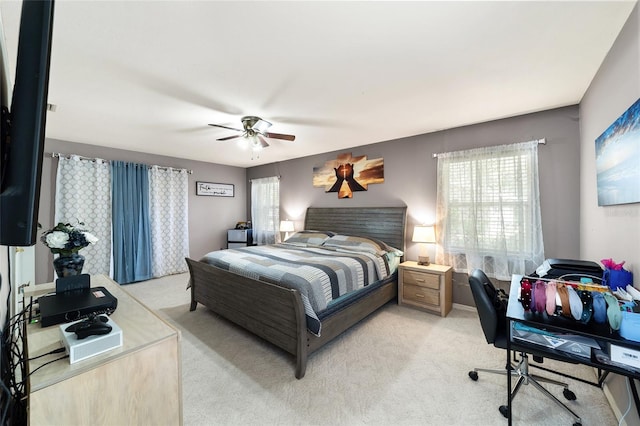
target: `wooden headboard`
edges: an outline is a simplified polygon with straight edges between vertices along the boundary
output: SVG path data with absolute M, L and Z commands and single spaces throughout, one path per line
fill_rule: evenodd
M 305 230 L 324 230 L 344 234 L 366 236 L 381 240 L 398 249 L 405 251 L 406 206 L 404 207 L 368 207 L 356 208 L 352 207 L 342 208 L 322 208 L 308 207 L 305 218 Z

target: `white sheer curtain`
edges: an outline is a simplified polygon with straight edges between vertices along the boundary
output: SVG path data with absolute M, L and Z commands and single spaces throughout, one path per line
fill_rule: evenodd
M 279 177 L 271 177 L 255 179 L 251 180 L 251 210 L 253 238 L 254 242 L 259 245 L 276 243 L 281 241 L 279 229 Z
M 83 273 L 94 274 L 110 274 L 111 247 L 111 196 L 110 167 L 106 162 L 100 159 L 90 160 L 82 159 L 76 155 L 69 158 L 59 157 L 56 180 L 55 213 L 55 223 L 63 222 L 75 225 L 79 221 L 84 223 L 83 228 L 97 237 L 100 241 L 81 250 L 80 254 L 85 257 Z
M 512 274 L 525 274 L 533 272 L 544 260 L 544 250 L 539 199 L 537 141 L 440 154 L 438 156 L 437 195 L 437 238 L 436 263 L 451 265 L 457 272 L 469 273 L 476 268 L 482 269 L 488 276 L 503 280 L 510 280 Z
M 188 175 L 186 169 L 179 170 L 152 166 L 149 170 L 149 202 L 151 237 L 152 253 L 152 276 L 159 277 L 188 271 L 185 257 L 189 257 L 188 210 Z

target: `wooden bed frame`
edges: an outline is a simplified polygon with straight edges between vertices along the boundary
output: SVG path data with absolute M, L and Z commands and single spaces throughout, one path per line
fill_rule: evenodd
M 296 357 L 295 377 L 301 379 L 305 374 L 308 356 L 337 336 L 397 296 L 397 280 L 387 283 L 344 308 L 321 319 L 322 325 L 321 337 L 308 332 L 303 304 L 299 291 L 282 287 L 274 284 L 248 278 L 187 257 L 191 278 L 191 311 L 196 309 L 197 303 L 201 303 L 211 310 L 288 352 Z M 379 239 L 394 247 L 404 251 L 405 241 L 406 207 L 383 207 L 379 208 L 307 208 L 304 228 L 310 230 L 327 230 L 339 233 L 366 236 Z

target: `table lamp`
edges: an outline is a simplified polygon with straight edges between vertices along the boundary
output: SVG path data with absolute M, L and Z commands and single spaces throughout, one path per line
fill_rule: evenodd
M 412 242 L 420 243 L 420 253 L 418 257 L 418 265 L 429 265 L 430 263 L 426 243 L 436 243 L 434 225 L 420 225 L 414 227 Z
M 280 232 L 285 232 L 285 236 L 284 240 L 288 239 L 289 237 L 289 232 L 294 232 L 294 222 L 289 220 L 284 220 L 280 222 Z

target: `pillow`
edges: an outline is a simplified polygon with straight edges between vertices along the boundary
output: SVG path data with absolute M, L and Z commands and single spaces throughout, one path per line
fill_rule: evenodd
M 404 256 L 404 252 L 403 251 L 388 245 L 387 246 L 387 254 L 397 256 L 395 257 L 400 257 Z
M 322 245 L 323 242 L 335 234 L 334 233 L 326 231 L 303 230 L 295 233 L 285 241 L 284 243 L 299 244 Z
M 402 253 L 403 252 L 399 251 L 400 255 L 396 254 L 399 252 L 386 252 L 387 262 L 389 266 L 390 273 L 391 273 L 395 272 L 398 268 L 401 259 Z
M 379 240 L 367 237 L 343 235 L 335 235 L 327 239 L 322 246 L 339 248 L 347 250 L 366 252 L 376 254 L 381 256 L 387 253 L 393 253 L 398 256 L 402 256 L 403 252 L 390 246 Z

